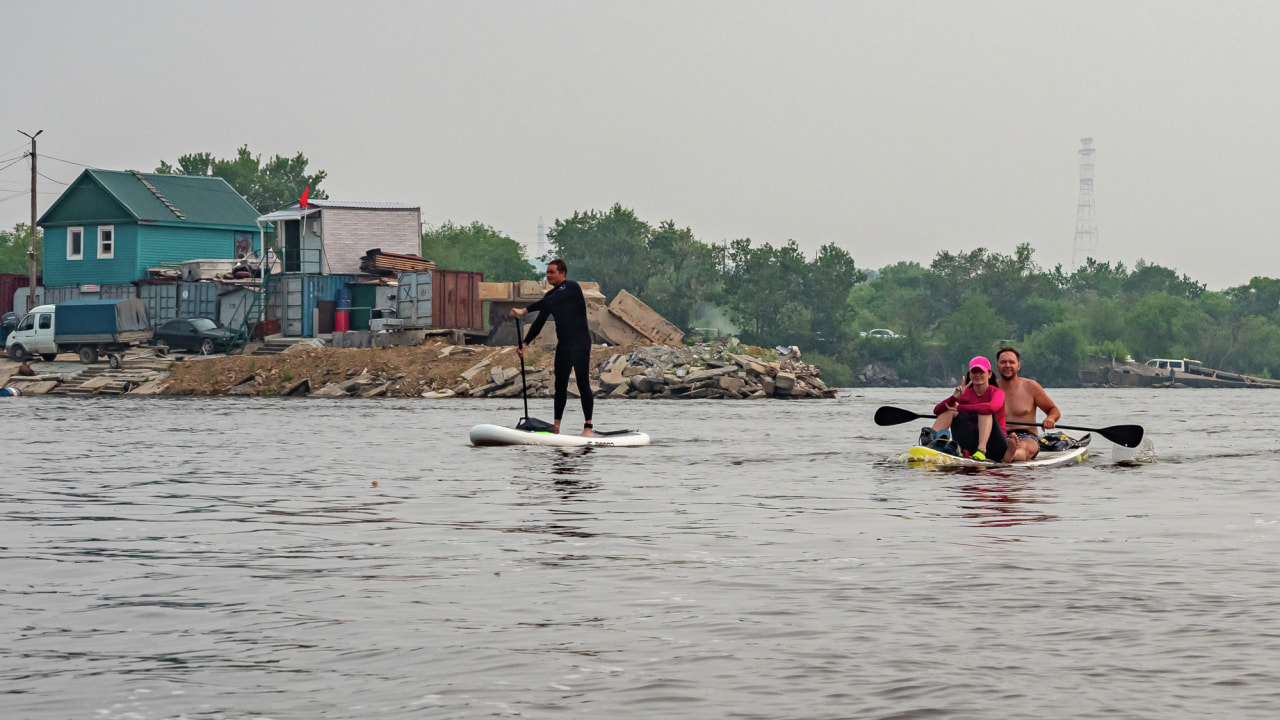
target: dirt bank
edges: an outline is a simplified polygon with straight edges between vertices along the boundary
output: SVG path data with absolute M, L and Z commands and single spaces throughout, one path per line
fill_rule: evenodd
M 303 379 L 308 380 L 311 391 L 362 376 L 372 376 L 380 386 L 386 383 L 385 396 L 418 397 L 425 392 L 451 387 L 462 381 L 461 373 L 486 359 L 490 360 L 483 373 L 494 367 L 519 370 L 520 362 L 514 347 L 452 346 L 440 340 L 419 346 L 375 349 L 298 348 L 278 355 L 221 357 L 204 360 L 193 359 L 175 364 L 162 395 L 209 396 L 226 394 L 233 387 L 245 388 L 239 395 L 281 396 Z M 530 373 L 550 365 L 550 350 L 535 345 L 527 351 L 525 364 Z M 593 365 L 629 348 L 594 346 L 592 352 Z

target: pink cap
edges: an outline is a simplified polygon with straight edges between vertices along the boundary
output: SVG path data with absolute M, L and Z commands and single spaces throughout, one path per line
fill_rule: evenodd
M 971 359 L 968 366 L 970 370 L 976 367 L 980 368 L 986 372 L 991 372 L 991 365 L 988 359 L 983 356 L 976 356 Z

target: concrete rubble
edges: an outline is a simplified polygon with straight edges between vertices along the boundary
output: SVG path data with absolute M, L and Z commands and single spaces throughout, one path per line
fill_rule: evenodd
M 773 360 L 767 359 L 759 349 L 748 349 L 731 340 L 690 346 L 671 347 L 658 345 L 639 347 L 627 353 L 616 353 L 595 365 L 592 371 L 591 388 L 597 398 L 669 399 L 694 399 L 835 398 L 838 391 L 822 382 L 820 367 L 800 361 L 798 351 L 793 351 Z M 494 367 L 487 360 L 465 371 L 455 386 L 423 394 L 427 398 L 468 397 L 511 397 L 520 395 L 519 369 Z M 553 378 L 550 371 L 540 366 L 525 371 L 530 397 L 553 395 Z M 576 382 L 570 382 L 570 394 L 576 396 Z

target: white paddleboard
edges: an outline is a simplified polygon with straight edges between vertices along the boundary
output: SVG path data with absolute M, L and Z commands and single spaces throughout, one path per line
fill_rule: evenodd
M 1077 447 L 1057 452 L 1041 452 L 1032 460 L 1019 463 L 1007 463 L 975 460 L 956 456 L 933 449 L 920 446 L 913 447 L 899 458 L 911 465 L 934 467 L 1011 468 L 1024 468 L 1045 467 L 1080 463 L 1086 458 L 1091 436 L 1086 435 L 1079 439 Z
M 497 446 L 530 445 L 560 447 L 609 446 L 618 447 L 632 447 L 649 445 L 650 439 L 647 434 L 636 431 L 629 431 L 622 433 L 584 437 L 574 434 L 557 434 L 546 432 L 532 432 L 488 424 L 479 424 L 470 430 L 470 441 L 475 446 Z

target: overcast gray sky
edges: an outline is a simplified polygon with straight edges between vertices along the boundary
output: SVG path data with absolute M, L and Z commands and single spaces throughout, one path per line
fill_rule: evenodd
M 200 150 L 228 157 L 241 143 L 264 155 L 303 153 L 330 176 L 323 186 L 332 198 L 419 203 L 428 222 L 480 220 L 531 246 L 539 223 L 620 202 L 653 224 L 669 218 L 710 242 L 744 237 L 778 244 L 794 238 L 807 252 L 834 241 L 868 269 L 905 259 L 927 264 L 938 250 L 984 247 L 1006 253 L 1029 241 L 1041 265 L 1070 264 L 1075 224 L 1079 138 L 1095 137 L 1097 219 L 1103 260 L 1159 262 L 1218 289 L 1280 273 L 1274 245 L 1280 182 L 1280 3 L 1270 2 L 527 2 L 76 2 L 0 0 L 0 161 L 23 152 L 22 130 L 43 129 L 39 153 L 100 168 L 153 170 L 160 160 Z M 0 227 L 27 220 L 27 166 L 22 162 L 0 172 Z M 40 171 L 64 183 L 78 175 L 77 165 L 42 159 Z M 41 212 L 63 186 L 41 179 Z

